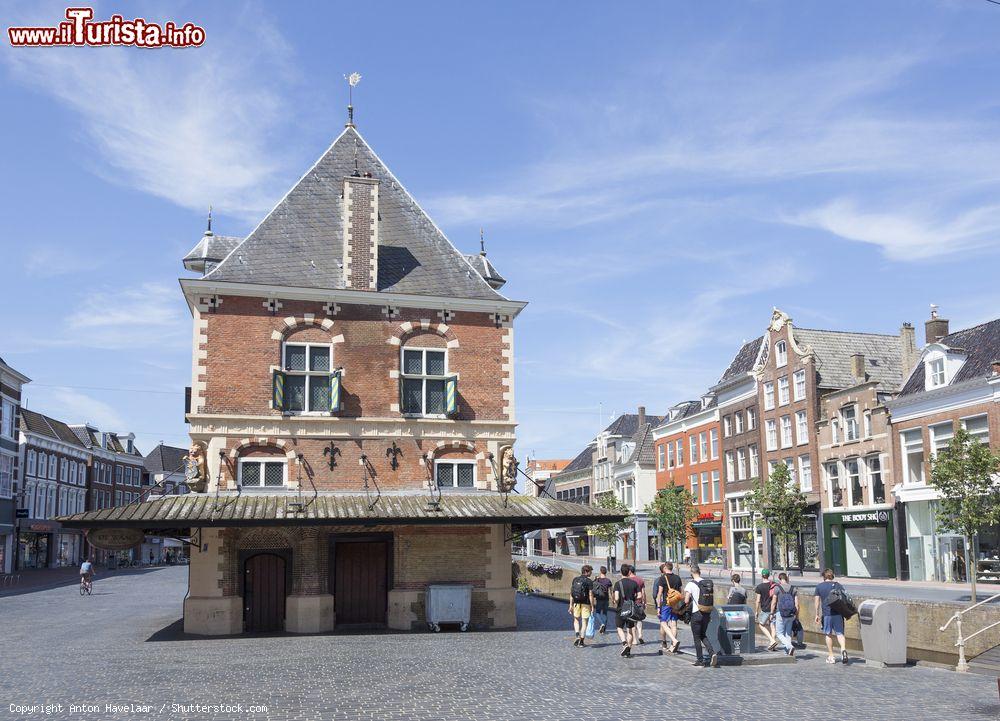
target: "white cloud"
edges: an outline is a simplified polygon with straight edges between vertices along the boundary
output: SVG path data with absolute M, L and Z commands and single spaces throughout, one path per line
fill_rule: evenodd
M 274 131 L 290 113 L 278 81 L 285 81 L 288 48 L 266 20 L 248 9 L 236 19 L 228 37 L 214 30 L 209 44 L 197 49 L 144 51 L 126 48 L 6 48 L 0 53 L 17 79 L 34 90 L 48 94 L 73 111 L 90 144 L 81 155 L 92 163 L 94 172 L 113 181 L 168 200 L 188 209 L 204 210 L 211 203 L 225 213 L 254 220 L 281 194 L 275 185 L 276 173 L 283 165 L 279 154 L 283 144 L 273 144 Z M 33 20 L 47 25 L 59 19 L 34 10 Z
M 49 415 L 71 424 L 92 423 L 100 428 L 110 430 L 123 430 L 127 428 L 123 417 L 113 408 L 109 404 L 72 389 L 59 389 L 50 390 L 48 394 L 49 398 L 48 402 L 43 401 L 43 407 L 49 408 Z
M 67 317 L 61 334 L 57 334 L 55 342 L 60 344 L 110 349 L 140 349 L 151 352 L 187 347 L 190 341 L 190 320 L 186 313 L 183 299 L 175 287 L 160 283 L 147 283 L 118 290 L 104 289 L 90 293 L 78 305 L 77 310 Z
M 91 272 L 101 267 L 104 263 L 100 258 L 83 254 L 68 248 L 59 248 L 48 246 L 36 247 L 27 252 L 24 262 L 25 270 L 29 276 L 40 278 L 49 278 L 66 275 Z
M 853 199 L 841 198 L 814 209 L 787 216 L 786 222 L 796 225 L 821 229 L 845 239 L 874 245 L 880 248 L 889 259 L 899 261 L 917 261 L 957 254 L 990 246 L 1000 245 L 1000 205 L 989 205 L 967 209 L 954 214 L 924 206 L 896 208 L 882 211 L 864 211 Z

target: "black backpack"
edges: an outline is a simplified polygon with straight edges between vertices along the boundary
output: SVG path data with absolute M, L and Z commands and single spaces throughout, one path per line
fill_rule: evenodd
M 708 579 L 702 579 L 697 582 L 699 589 L 698 610 L 702 612 L 711 612 L 714 606 L 714 584 L 712 580 Z
M 733 587 L 728 598 L 728 604 L 735 605 L 746 605 L 746 593 L 737 589 L 736 587 Z
M 834 587 L 827 597 L 827 604 L 832 614 L 839 615 L 846 620 L 857 614 L 857 608 L 852 599 L 840 583 L 835 583 Z
M 598 582 L 594 582 L 591 592 L 596 600 L 600 600 L 607 599 L 609 595 L 608 587 L 605 585 Z
M 589 594 L 590 590 L 587 583 L 588 579 L 583 576 L 579 576 L 573 579 L 571 590 L 571 598 L 576 603 L 589 603 L 590 599 Z

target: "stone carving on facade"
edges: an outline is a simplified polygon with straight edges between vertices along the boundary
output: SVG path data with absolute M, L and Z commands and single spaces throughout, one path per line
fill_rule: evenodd
M 498 490 L 503 493 L 510 493 L 514 488 L 516 484 L 518 467 L 519 463 L 514 455 L 513 450 L 511 446 L 506 446 L 501 450 L 500 461 L 500 476 L 498 479 Z
M 184 467 L 185 483 L 191 491 L 198 493 L 205 492 L 209 477 L 206 448 L 200 441 L 192 444 L 184 460 Z

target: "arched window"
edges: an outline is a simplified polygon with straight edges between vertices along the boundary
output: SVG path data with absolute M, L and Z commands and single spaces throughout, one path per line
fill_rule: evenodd
M 403 346 L 401 350 L 401 409 L 403 414 L 417 416 L 440 417 L 455 413 L 457 409 L 457 377 L 448 371 L 448 348 L 426 347 L 414 344 Z
M 778 368 L 787 365 L 787 343 L 782 339 L 775 344 L 775 361 Z
M 333 347 L 330 343 L 291 342 L 282 343 L 282 365 L 280 371 L 274 371 L 274 408 L 287 413 L 328 413 L 340 411 L 340 370 L 333 369 Z

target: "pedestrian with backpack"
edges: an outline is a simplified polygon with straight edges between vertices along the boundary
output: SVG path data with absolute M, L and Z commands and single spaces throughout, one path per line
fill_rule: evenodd
M 635 581 L 638 587 L 638 592 L 637 601 L 642 608 L 645 608 L 647 602 L 645 584 L 645 580 L 637 571 L 636 566 L 631 566 L 632 572 L 630 577 Z M 637 623 L 633 633 L 634 635 L 634 643 L 641 645 L 645 643 L 642 635 L 643 627 L 643 623 Z
M 639 589 L 638 585 L 632 576 L 632 567 L 624 562 L 621 566 L 622 578 L 613 586 L 613 599 L 616 605 L 616 625 L 619 638 L 622 644 L 621 656 L 627 658 L 631 656 L 631 649 L 635 641 L 635 625 L 641 622 L 645 614 L 639 603 Z
M 771 580 L 769 569 L 765 568 L 761 570 L 762 582 L 754 588 L 756 608 L 756 621 L 760 630 L 767 639 L 768 643 L 767 650 L 772 652 L 777 648 L 778 642 L 773 631 L 773 617 L 771 613 L 772 598 L 776 584 Z
M 836 636 L 840 650 L 840 656 L 842 663 L 846 665 L 849 659 L 846 649 L 844 621 L 844 616 L 835 612 L 831 605 L 836 603 L 838 608 L 845 599 L 850 600 L 840 583 L 835 581 L 833 571 L 828 568 L 822 572 L 823 581 L 815 587 L 815 620 L 818 626 L 822 622 L 822 628 L 828 652 L 826 663 L 834 665 L 837 661 L 833 651 L 833 637 Z
M 593 589 L 594 583 L 591 577 L 592 569 L 591 565 L 584 565 L 581 570 L 581 575 L 574 578 L 571 584 L 570 595 L 569 612 L 572 616 L 575 634 L 574 647 L 583 647 L 585 643 L 585 635 L 594 605 Z
M 676 611 L 677 607 L 683 602 L 683 582 L 679 575 L 673 572 L 673 565 L 670 561 L 659 565 L 660 575 L 654 584 L 653 594 L 660 625 L 660 633 L 661 647 L 657 654 L 662 655 L 669 649 L 671 653 L 678 653 L 680 646 L 680 641 L 677 634 L 677 621 L 679 617 Z
M 599 577 L 595 579 L 592 591 L 594 599 L 593 615 L 595 619 L 595 624 L 599 624 L 598 632 L 602 634 L 606 633 L 607 617 L 609 605 L 612 582 L 607 576 L 608 570 L 606 566 L 601 566 L 599 570 Z
M 747 600 L 747 590 L 741 584 L 741 575 L 734 572 L 731 576 L 731 585 L 727 599 L 727 605 L 745 605 Z
M 685 602 L 691 605 L 692 610 L 690 624 L 694 640 L 696 659 L 694 666 L 718 667 L 718 655 L 717 651 L 707 637 L 707 630 L 714 605 L 714 583 L 709 579 L 702 579 L 698 565 L 692 562 L 690 569 L 692 580 L 685 585 Z M 705 663 L 702 648 L 703 643 L 710 654 L 710 660 Z
M 772 605 L 771 609 L 774 620 L 776 634 L 780 642 L 784 647 L 787 656 L 794 656 L 795 650 L 792 639 L 793 635 L 793 626 L 799 611 L 799 600 L 796 590 L 791 585 L 787 573 L 783 572 L 778 575 L 779 582 L 772 597 Z

